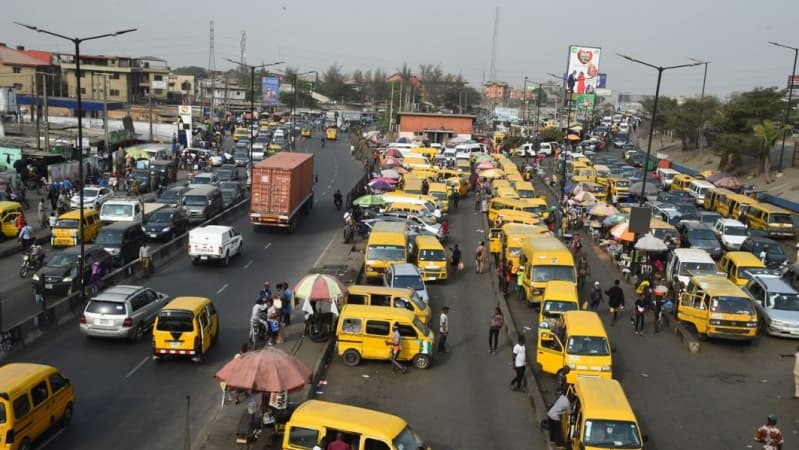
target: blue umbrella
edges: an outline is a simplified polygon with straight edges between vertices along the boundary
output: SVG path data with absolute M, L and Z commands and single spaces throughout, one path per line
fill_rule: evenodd
M 564 192 L 569 193 L 570 193 L 575 189 L 577 185 L 573 184 L 567 184 L 564 189 Z

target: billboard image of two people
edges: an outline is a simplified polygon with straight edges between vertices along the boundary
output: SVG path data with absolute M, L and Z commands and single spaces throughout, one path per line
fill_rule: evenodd
M 600 79 L 599 68 L 601 49 L 597 47 L 577 46 L 573 45 L 569 47 L 569 52 L 566 82 L 568 90 L 572 93 L 572 100 L 576 106 L 581 107 L 592 108 L 594 104 L 596 89 Z
M 273 107 L 278 106 L 279 96 L 279 77 L 262 77 L 262 107 Z

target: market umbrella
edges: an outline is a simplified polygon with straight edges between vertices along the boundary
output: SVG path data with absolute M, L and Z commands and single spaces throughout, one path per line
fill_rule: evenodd
M 402 163 L 398 158 L 389 156 L 384 159 L 381 163 L 381 168 L 388 169 L 403 165 L 402 164 Z
M 386 203 L 382 196 L 378 195 L 364 195 L 354 200 L 353 203 L 354 206 L 365 207 L 381 206 Z
M 481 153 L 474 157 L 474 159 L 476 164 L 478 164 L 485 161 L 493 161 L 492 157 L 487 154 Z
M 347 293 L 347 289 L 342 282 L 333 276 L 325 274 L 311 274 L 304 276 L 293 288 L 294 297 L 299 300 L 322 301 L 333 302 L 339 300 Z
M 728 176 L 717 180 L 714 184 L 718 187 L 726 189 L 735 190 L 740 189 L 743 185 L 736 177 L 732 176 Z
M 645 190 L 645 195 L 654 195 L 659 192 L 659 188 L 653 183 L 649 182 L 644 186 L 643 182 L 637 182 L 630 185 L 629 192 L 636 195 L 640 195 L 643 186 Z
M 268 347 L 261 350 L 244 353 L 225 364 L 215 375 L 216 379 L 231 389 L 252 392 L 270 393 L 293 392 L 302 390 L 311 380 L 312 370 L 298 359 L 282 350 L 272 347 Z
M 579 135 L 575 134 L 568 134 L 567 137 L 568 140 L 573 141 L 580 141 L 581 139 Z
M 375 190 L 384 191 L 392 190 L 394 188 L 394 184 L 389 183 L 385 181 L 378 179 L 368 183 L 369 187 Z
M 481 170 L 485 170 L 492 169 L 496 168 L 495 164 L 491 162 L 487 161 L 485 161 L 480 163 L 476 166 L 476 170 L 480 171 Z
M 629 222 L 624 222 L 619 224 L 618 224 L 611 228 L 610 233 L 615 239 L 620 240 L 631 242 L 635 240 L 635 234 L 629 231 Z
M 607 217 L 601 223 L 606 226 L 613 226 L 628 221 L 629 219 L 628 215 L 621 213 L 617 214 L 614 214 Z
M 582 191 L 574 195 L 574 200 L 579 203 L 584 204 L 593 204 L 597 203 L 596 197 L 591 193 L 587 191 Z
M 714 183 L 718 180 L 732 175 L 727 174 L 723 172 L 716 171 L 708 176 L 706 178 L 707 181 Z
M 650 252 L 663 252 L 668 250 L 668 247 L 662 240 L 651 235 L 645 235 L 638 240 L 635 245 L 636 249 L 645 251 Z
M 480 172 L 478 172 L 478 176 L 484 178 L 501 178 L 505 176 L 505 174 L 502 170 L 498 169 L 487 169 L 489 170 L 484 170 Z
M 604 203 L 600 203 L 590 209 L 589 214 L 594 216 L 605 217 L 615 214 L 619 212 L 616 208 L 611 205 Z
M 396 179 L 400 179 L 401 177 L 400 173 L 396 169 L 387 169 L 381 170 L 381 176 Z
M 387 177 L 378 177 L 370 180 L 370 183 L 376 181 L 383 181 L 387 183 L 394 184 L 398 184 L 399 180 Z

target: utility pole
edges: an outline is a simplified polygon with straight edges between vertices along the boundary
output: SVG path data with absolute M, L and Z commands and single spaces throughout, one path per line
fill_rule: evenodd
M 701 61 L 697 59 L 693 58 L 688 58 L 691 60 L 698 63 L 704 64 L 704 71 L 703 80 L 700 98 L 700 115 L 699 126 L 697 130 L 697 134 L 696 138 L 697 144 L 697 148 L 701 151 L 703 147 L 702 142 L 702 134 L 704 123 L 704 107 L 705 109 L 704 101 L 706 82 L 707 77 L 708 65 L 711 61 Z
M 31 89 L 32 96 L 34 99 L 34 104 L 31 110 L 31 114 L 35 109 L 36 113 L 36 124 L 37 146 L 37 150 L 41 150 L 41 140 L 40 123 L 41 109 L 39 103 L 38 98 L 37 79 L 35 70 L 31 77 L 32 84 Z
M 104 124 L 105 146 L 107 151 L 110 149 L 109 132 L 108 100 L 108 84 L 109 80 L 107 74 L 104 74 L 104 87 L 103 91 L 104 95 L 103 100 L 103 112 L 104 116 L 103 120 Z M 152 139 L 152 130 L 151 132 L 151 141 Z
M 393 82 L 392 81 L 391 86 L 390 103 L 388 113 L 388 121 L 387 119 L 388 127 L 388 132 L 391 132 L 393 127 L 393 111 L 394 95 L 394 91 L 395 83 Z
M 47 77 L 44 73 L 43 80 L 44 93 L 43 102 L 44 117 L 45 139 L 45 151 L 50 152 L 49 122 L 49 111 L 48 104 L 47 81 Z
M 148 108 L 149 130 L 149 141 L 152 142 L 153 140 L 153 111 L 152 96 L 152 92 L 147 91 L 149 95 L 148 98 Z

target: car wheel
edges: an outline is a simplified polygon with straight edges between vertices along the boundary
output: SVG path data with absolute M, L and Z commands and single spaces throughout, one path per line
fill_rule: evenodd
M 230 256 L 229 252 L 226 252 L 224 260 L 224 264 L 225 266 L 229 266 L 230 260 Z
M 351 349 L 346 351 L 343 355 L 343 359 L 345 364 L 352 367 L 357 366 L 361 360 L 361 355 L 355 350 Z
M 74 411 L 74 407 L 73 403 L 70 402 L 66 407 L 60 421 L 61 425 L 64 427 L 68 426 L 70 424 L 73 417 Z
M 197 265 L 198 263 L 198 258 L 196 257 L 192 257 L 191 260 L 193 265 Z
M 423 354 L 417 354 L 413 359 L 413 365 L 418 369 L 426 369 L 430 367 L 431 363 L 431 359 L 429 355 Z
M 143 338 L 144 332 L 143 324 L 141 322 L 135 327 L 133 335 L 131 337 L 131 341 L 135 343 L 137 343 L 141 342 L 142 338 Z
M 32 448 L 30 440 L 27 438 L 25 439 L 24 439 L 18 448 L 20 450 L 31 450 Z

